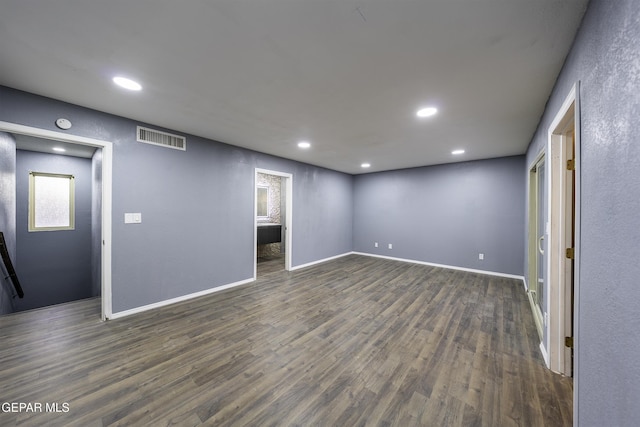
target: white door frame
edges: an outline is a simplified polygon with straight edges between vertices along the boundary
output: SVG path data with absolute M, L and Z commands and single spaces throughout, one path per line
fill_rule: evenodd
M 254 273 L 253 275 L 254 281 L 257 277 L 257 191 L 258 173 L 277 176 L 284 178 L 286 187 L 285 202 L 285 224 L 283 224 L 285 228 L 285 270 L 290 272 L 293 247 L 292 244 L 292 237 L 293 231 L 292 227 L 293 211 L 293 174 L 277 171 L 258 168 L 255 168 L 253 187 L 254 201 L 254 210 L 253 214 L 254 222 L 254 258 Z
M 575 84 L 549 128 L 548 137 L 548 151 L 554 155 L 556 162 L 555 167 L 551 168 L 550 190 L 555 193 L 550 214 L 552 221 L 552 235 L 550 240 L 554 242 L 549 270 L 551 288 L 550 295 L 554 297 L 550 311 L 552 319 L 549 326 L 551 351 L 550 369 L 570 376 L 570 372 L 566 372 L 565 365 L 564 337 L 569 335 L 564 326 L 565 313 L 570 304 L 566 297 L 564 287 L 566 271 L 564 249 L 569 246 L 565 239 L 566 231 L 565 219 L 567 214 L 565 208 L 566 188 L 569 183 L 566 176 L 566 168 L 567 154 L 565 131 L 573 125 L 575 136 L 575 211 L 574 274 L 574 290 L 577 296 L 578 281 L 577 276 L 579 260 L 579 206 L 580 170 L 579 153 L 578 98 L 578 84 Z M 574 310 L 578 305 L 574 299 Z M 578 325 L 574 318 L 573 325 Z
M 565 321 L 571 302 L 566 292 L 566 282 L 567 270 L 564 251 L 568 245 L 566 239 L 566 207 L 567 187 L 570 183 L 567 178 L 566 163 L 568 156 L 565 132 L 573 125 L 575 150 L 573 154 L 575 169 L 575 196 L 574 218 L 575 222 L 573 280 L 574 291 L 573 302 L 574 311 L 572 320 L 574 343 L 573 359 L 574 397 L 574 425 L 577 425 L 578 403 L 579 339 L 579 330 L 580 248 L 580 207 L 581 181 L 580 142 L 581 138 L 580 121 L 579 81 L 574 84 L 548 129 L 548 138 L 547 151 L 556 157 L 556 166 L 550 168 L 551 175 L 549 180 L 550 192 L 556 191 L 554 198 L 555 206 L 550 206 L 549 212 L 552 223 L 550 241 L 554 241 L 547 273 L 550 280 L 550 321 L 547 326 L 550 339 L 550 369 L 569 376 L 567 359 L 572 353 L 565 351 L 564 338 L 571 334 L 566 329 Z
M 101 316 L 102 320 L 108 320 L 112 314 L 112 296 L 111 279 L 112 275 L 111 262 L 112 207 L 112 172 L 113 144 L 110 142 L 54 131 L 7 122 L 0 121 L 0 132 L 19 134 L 51 140 L 94 147 L 102 149 L 102 210 L 101 214 L 102 220 L 101 228 L 102 238 L 101 265 L 101 301 L 102 305 Z

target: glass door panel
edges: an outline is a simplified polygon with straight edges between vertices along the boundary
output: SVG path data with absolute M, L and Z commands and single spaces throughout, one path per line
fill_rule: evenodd
M 546 240 L 545 230 L 546 226 L 546 216 L 547 210 L 546 201 L 545 168 L 545 161 L 543 157 L 536 166 L 537 184 L 537 212 L 536 225 L 538 244 L 537 265 L 536 297 L 535 302 L 541 314 L 543 313 L 545 285 L 546 267 L 546 260 L 547 258 L 545 254 Z

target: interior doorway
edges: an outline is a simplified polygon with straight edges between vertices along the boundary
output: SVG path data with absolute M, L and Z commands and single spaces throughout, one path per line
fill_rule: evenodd
M 575 314 L 576 304 L 578 245 L 579 231 L 578 222 L 579 154 L 578 136 L 579 132 L 577 104 L 577 84 L 565 101 L 549 129 L 548 152 L 551 153 L 552 163 L 550 171 L 551 206 L 550 213 L 551 222 L 550 239 L 550 263 L 549 268 L 551 297 L 549 308 L 551 315 L 549 329 L 550 369 L 572 378 L 574 372 L 574 330 L 577 323 Z
M 96 230 L 97 235 L 96 240 L 99 250 L 97 274 L 101 297 L 101 318 L 105 320 L 111 317 L 112 311 L 111 284 L 111 241 L 112 213 L 112 142 L 104 141 L 79 136 L 6 122 L 0 122 L 0 131 L 15 135 L 66 144 L 70 147 L 80 147 L 84 146 L 99 150 L 100 158 L 93 179 L 92 185 L 97 187 L 95 204 L 99 220 L 99 226 Z
M 284 270 L 289 271 L 291 267 L 292 205 L 292 174 L 282 172 L 255 168 L 254 191 L 255 203 L 254 208 L 254 278 L 275 272 Z
M 99 190 L 94 183 L 94 170 L 102 155 L 100 148 L 67 144 L 52 140 L 30 137 L 19 134 L 11 134 L 16 144 L 16 170 L 15 174 L 16 192 L 16 264 L 19 268 L 20 279 L 26 291 L 23 298 L 14 299 L 14 311 L 23 311 L 85 299 L 99 297 L 101 291 L 99 271 L 100 232 L 99 215 Z
M 568 95 L 549 128 L 547 147 L 529 167 L 529 198 L 528 293 L 541 341 L 540 347 L 547 366 L 553 371 L 575 378 L 578 367 L 575 349 L 578 344 L 574 339 L 577 334 L 579 314 L 580 207 L 580 140 L 578 84 L 576 84 Z

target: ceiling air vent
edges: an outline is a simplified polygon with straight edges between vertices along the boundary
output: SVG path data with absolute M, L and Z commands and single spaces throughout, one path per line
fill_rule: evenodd
M 182 136 L 172 134 L 139 126 L 137 128 L 137 141 L 161 146 L 186 151 L 186 138 Z

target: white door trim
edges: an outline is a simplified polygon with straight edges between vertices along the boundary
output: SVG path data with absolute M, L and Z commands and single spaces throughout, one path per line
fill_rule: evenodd
M 565 191 L 566 183 L 564 169 L 564 164 L 566 160 L 564 131 L 567 129 L 567 125 L 573 121 L 574 130 L 575 150 L 573 156 L 575 164 L 575 202 L 574 219 L 575 223 L 574 246 L 574 261 L 573 276 L 574 280 L 573 317 L 574 355 L 573 359 L 574 397 L 574 425 L 578 425 L 578 408 L 579 348 L 580 344 L 579 339 L 580 264 L 581 256 L 580 252 L 581 160 L 580 104 L 579 93 L 580 83 L 578 80 L 571 89 L 549 127 L 547 149 L 549 153 L 559 153 L 559 168 L 551 171 L 552 175 L 549 184 L 553 181 L 557 183 L 561 191 Z M 560 268 L 550 282 L 552 289 L 550 295 L 555 298 L 556 304 L 552 313 L 555 318 L 550 321 L 548 327 L 551 338 L 551 370 L 566 374 L 565 363 L 564 338 L 566 334 L 564 320 L 567 303 L 564 293 L 564 287 L 559 285 L 565 281 L 563 276 L 564 269 Z M 557 232 L 560 237 L 557 248 L 559 257 L 565 258 L 563 252 L 564 236 L 564 224 L 558 224 Z M 563 218 L 564 206 L 558 206 L 560 217 Z
M 254 258 L 254 281 L 257 277 L 257 193 L 256 189 L 259 173 L 277 176 L 285 178 L 286 191 L 285 198 L 285 250 L 285 271 L 292 271 L 291 259 L 293 251 L 292 240 L 293 228 L 292 230 L 293 208 L 293 174 L 289 173 L 258 168 L 255 168 L 253 185 L 254 203 L 254 211 L 253 215 L 254 221 Z
M 111 267 L 112 203 L 112 174 L 113 146 L 112 142 L 99 140 L 75 135 L 28 126 L 8 122 L 0 121 L 0 131 L 69 143 L 102 148 L 102 228 L 101 284 L 102 320 L 111 319 L 112 311 L 112 291 L 111 284 L 112 272 Z

